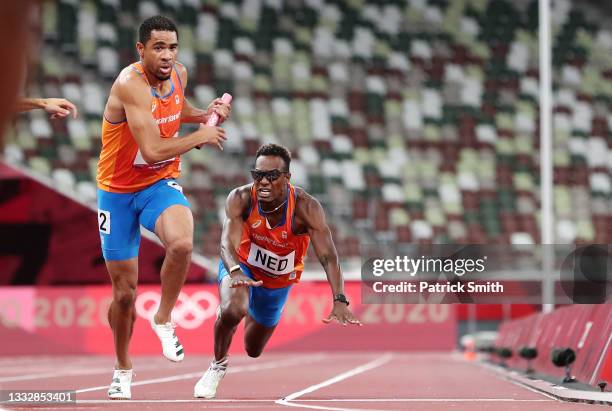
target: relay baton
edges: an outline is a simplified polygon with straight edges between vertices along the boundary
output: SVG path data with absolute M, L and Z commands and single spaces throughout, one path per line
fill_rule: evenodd
M 209 117 L 206 123 L 207 126 L 215 126 L 218 124 L 219 120 L 219 115 L 215 112 L 213 112 Z M 222 102 L 227 104 L 231 103 L 232 99 L 232 95 L 227 93 L 224 93 L 221 98 Z M 198 146 L 195 148 L 200 149 L 201 147 L 202 146 Z

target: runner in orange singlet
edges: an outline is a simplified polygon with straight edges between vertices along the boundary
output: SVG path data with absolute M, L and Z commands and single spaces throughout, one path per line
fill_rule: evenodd
M 290 153 L 286 148 L 273 144 L 261 146 L 256 154 L 255 169 L 250 171 L 255 182 L 235 189 L 229 194 L 226 203 L 226 219 L 223 227 L 218 282 L 221 301 L 214 331 L 215 359 L 194 388 L 194 396 L 200 398 L 214 398 L 218 384 L 226 373 L 228 361 L 227 353 L 238 324 L 245 318 L 245 348 L 249 356 L 258 358 L 272 335 L 279 320 L 291 286 L 299 281 L 304 267 L 304 261 L 310 241 L 328 277 L 333 300 L 333 310 L 323 321 L 328 323 L 334 320 L 344 325 L 351 324 L 361 325 L 348 308 L 349 303 L 344 294 L 343 279 L 335 246 L 321 204 L 302 189 L 290 184 Z
M 177 136 L 181 123 L 205 123 L 212 113 L 216 112 L 222 121 L 229 117 L 230 106 L 217 99 L 205 110 L 193 108 L 184 97 L 184 89 L 187 84 L 187 71 L 176 60 L 178 49 L 178 32 L 173 22 L 161 15 L 144 20 L 140 27 L 137 48 L 141 60 L 123 69 L 113 85 L 105 108 L 102 129 L 102 149 L 98 166 L 98 223 L 103 253 L 113 286 L 113 300 L 109 309 L 108 318 L 113 331 L 117 361 L 108 394 L 111 399 L 131 399 L 132 364 L 128 354 L 128 348 L 135 318 L 135 303 L 138 272 L 138 256 L 141 225 L 158 236 L 167 251 L 161 270 L 161 300 L 156 315 L 150 319 L 152 328 L 160 339 L 164 356 L 172 361 L 180 361 L 184 358 L 183 348 L 176 336 L 171 320 L 171 313 L 185 279 L 190 262 L 193 238 L 193 217 L 181 187 L 175 180 L 180 174 L 180 155 L 197 146 L 212 144 L 220 147 L 225 138 L 223 128 L 202 126 L 197 131 L 182 137 Z

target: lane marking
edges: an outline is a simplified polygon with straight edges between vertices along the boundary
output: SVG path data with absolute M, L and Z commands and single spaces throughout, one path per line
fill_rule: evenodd
M 427 398 L 364 398 L 357 398 L 355 399 L 299 399 L 298 402 L 517 402 L 549 402 L 548 400 L 542 399 L 525 399 L 503 398 Z
M 250 365 L 232 367 L 228 368 L 228 373 L 237 373 L 264 370 L 299 364 L 307 362 L 319 361 L 327 355 L 320 355 L 315 355 L 302 358 L 274 361 Z M 176 381 L 199 377 L 203 376 L 204 370 L 182 374 L 166 377 L 137 381 L 132 383 L 132 387 L 137 386 L 153 384 Z M 76 390 L 76 394 L 80 393 L 104 390 L 108 389 L 108 385 L 107 385 L 93 387 Z
M 392 358 L 392 354 L 388 353 L 380 357 L 369 362 L 337 375 L 320 383 L 308 387 L 302 390 L 295 392 L 275 401 L 276 404 L 294 407 L 315 409 L 320 410 L 343 411 L 353 411 L 353 409 L 342 408 L 300 404 L 292 402 L 290 402 L 304 395 L 334 384 L 341 381 L 381 366 L 386 363 Z
M 101 374 L 110 372 L 113 368 L 108 366 L 93 368 L 82 368 L 82 366 L 77 369 L 72 369 L 58 370 L 55 367 L 55 371 L 43 372 L 21 375 L 17 375 L 6 377 L 0 377 L 0 382 L 14 382 L 32 380 L 45 378 L 64 377 Z M 158 363 L 147 365 L 138 366 L 137 370 L 138 372 L 143 371 L 155 370 L 165 366 L 169 362 L 165 361 L 159 361 Z M 194 364 L 190 364 L 187 368 L 193 368 L 198 367 Z M 238 365 L 245 363 L 239 359 L 238 359 Z
M 5 382 L 13 382 L 35 380 L 45 378 L 55 378 L 88 375 L 104 374 L 113 369 L 112 366 L 100 366 L 93 368 L 93 364 L 86 368 L 87 364 L 82 364 L 78 367 L 66 368 L 58 368 L 56 367 L 51 370 L 29 374 L 20 374 L 4 377 L 0 377 L 0 383 Z M 156 370 L 168 364 L 167 360 L 161 359 L 158 362 L 156 358 L 153 364 L 145 365 L 138 365 L 137 372 L 144 371 Z M 203 364 L 197 365 L 194 363 L 185 368 L 208 367 L 208 361 L 203 361 Z M 245 363 L 244 358 L 237 358 L 237 365 L 241 365 Z M 85 361 L 81 361 L 81 363 L 86 363 Z
M 511 383 L 515 385 L 526 389 L 534 393 L 539 394 L 557 402 L 565 402 L 549 394 L 539 390 L 533 388 L 528 385 L 515 380 L 507 376 L 496 369 L 491 365 L 482 362 L 481 366 L 487 369 L 497 377 L 502 380 Z
M 604 360 L 604 357 L 606 357 L 606 354 L 602 354 L 609 352 L 608 350 L 612 341 L 612 332 L 608 338 L 608 339 L 596 366 L 591 377 L 590 381 L 589 381 L 591 385 L 594 385 L 596 381 L 595 381 L 597 376 L 599 373 L 600 368 Z
M 550 402 L 545 399 L 524 399 L 502 398 L 478 399 L 456 398 L 441 399 L 437 398 L 369 398 L 365 399 L 361 398 L 349 399 L 302 399 L 296 401 L 303 402 L 352 402 L 356 403 L 365 402 L 378 402 L 382 403 L 389 402 L 479 402 Z M 177 399 L 171 400 L 165 399 L 161 400 L 130 400 L 120 403 L 124 404 L 135 403 L 270 403 L 278 401 L 274 399 Z M 77 404 L 93 404 L 110 403 L 117 404 L 119 401 L 97 399 L 87 400 L 77 400 Z
M 294 402 L 285 401 L 287 402 L 278 402 L 274 402 L 279 405 L 283 405 L 291 407 L 303 408 L 310 409 L 328 411 L 390 411 L 388 410 L 379 409 L 361 408 L 345 408 L 325 406 L 307 405 L 302 403 Z
M 243 399 L 205 399 L 187 399 L 165 400 L 127 400 L 123 401 L 111 400 L 106 399 L 106 400 L 99 399 L 99 400 L 77 400 L 77 404 L 95 404 L 110 403 L 114 404 L 121 403 L 119 404 L 142 403 L 198 403 L 202 404 L 211 403 L 273 403 L 275 399 L 249 399 L 251 400 Z
M 47 378 L 54 378 L 75 376 L 88 375 L 93 375 L 107 373 L 113 369 L 108 366 L 106 367 L 84 369 L 75 369 L 71 370 L 67 369 L 64 371 L 58 370 L 51 372 L 29 374 L 7 377 L 0 377 L 0 382 L 12 382 L 32 380 Z M 161 365 L 149 365 L 140 367 L 139 370 L 146 370 L 159 369 Z

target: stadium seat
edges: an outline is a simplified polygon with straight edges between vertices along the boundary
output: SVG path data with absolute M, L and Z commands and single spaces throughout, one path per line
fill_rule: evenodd
M 151 0 L 139 2 L 61 0 L 43 3 L 42 34 L 47 43 L 41 55 L 41 74 L 33 80 L 32 91 L 51 96 L 62 95 L 79 105 L 80 117 L 63 123 L 50 121 L 44 113 L 29 113 L 5 151 L 5 155 L 57 180 L 87 200 L 92 199 L 102 116 L 108 90 L 119 69 L 134 60 L 135 21 L 162 12 L 176 18 L 180 32 L 180 60 L 191 75 L 187 92 L 195 106 L 204 107 L 225 91 L 234 94 L 232 118 L 224 126 L 228 136 L 224 151 L 196 150 L 183 156 L 183 184 L 193 203 L 196 225 L 197 248 L 212 255 L 218 254 L 218 225 L 223 199 L 233 184 L 249 181 L 248 170 L 259 144 L 274 141 L 287 145 L 294 155 L 292 180 L 319 197 L 341 235 L 337 240 L 344 251 L 359 253 L 359 238 L 379 239 L 384 242 L 476 242 L 535 243 L 540 237 L 534 216 L 539 208 L 538 103 L 539 98 L 537 20 L 528 9 L 507 0 L 451 1 L 424 0 L 373 2 L 356 1 L 260 2 L 246 1 Z M 575 11 L 580 5 L 561 0 L 553 2 L 554 50 L 553 136 L 554 192 L 557 242 L 577 242 L 612 238 L 601 227 L 610 210 L 612 151 L 608 136 L 612 121 L 608 107 L 612 97 L 612 34 Z

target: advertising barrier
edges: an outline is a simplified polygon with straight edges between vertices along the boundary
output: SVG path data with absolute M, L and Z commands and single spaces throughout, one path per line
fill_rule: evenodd
M 555 348 L 570 348 L 576 352 L 576 360 L 571 369 L 571 374 L 576 377 L 578 381 L 592 385 L 596 384 L 601 380 L 612 381 L 612 305 L 605 305 L 577 305 L 560 308 L 551 313 L 545 314 L 537 314 L 527 317 L 502 323 L 496 345 L 498 347 L 507 347 L 512 349 L 514 355 L 506 361 L 510 367 L 526 369 L 526 361 L 518 356 L 518 350 L 523 346 L 536 347 L 538 351 L 538 357 L 531 363 L 535 371 L 563 378 L 565 369 L 556 367 L 551 362 L 551 351 Z
M 346 293 L 354 311 L 364 323 L 363 327 L 343 327 L 337 324 L 325 325 L 321 320 L 329 314 L 332 300 L 328 284 L 321 282 L 306 282 L 295 285 L 292 289 L 280 323 L 268 346 L 269 349 L 305 351 L 316 350 L 392 350 L 396 351 L 419 350 L 451 350 L 455 346 L 457 324 L 454 305 L 403 305 L 399 304 L 363 305 L 359 303 L 360 283 L 346 283 Z M 3 342 L 0 346 L 0 355 L 17 354 L 113 354 L 112 334 L 107 322 L 107 312 L 111 299 L 111 286 L 84 286 L 78 287 L 0 287 L 0 334 Z M 173 313 L 173 319 L 177 326 L 177 334 L 188 353 L 213 353 L 213 326 L 219 301 L 216 285 L 185 285 Z M 139 287 L 136 304 L 137 318 L 130 347 L 131 354 L 160 354 L 160 344 L 147 322 L 154 313 L 160 298 L 160 286 L 144 285 Z M 241 325 L 234 339 L 231 352 L 243 352 L 243 331 Z

